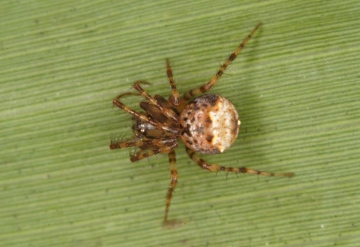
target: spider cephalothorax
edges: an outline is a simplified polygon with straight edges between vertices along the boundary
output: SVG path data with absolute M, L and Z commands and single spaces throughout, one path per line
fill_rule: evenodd
M 197 88 L 191 90 L 180 96 L 174 81 L 171 67 L 168 59 L 166 60 L 167 68 L 167 73 L 172 91 L 168 100 L 159 95 L 151 96 L 141 86 L 141 84 L 150 84 L 144 81 L 136 81 L 133 86 L 137 92 L 120 94 L 113 100 L 113 104 L 127 112 L 133 116 L 135 122 L 132 128 L 135 135 L 130 139 L 123 141 L 112 141 L 110 145 L 110 149 L 115 149 L 133 147 L 139 148 L 138 151 L 129 157 L 132 162 L 140 160 L 159 153 L 168 154 L 171 168 L 171 180 L 167 195 L 164 222 L 166 224 L 174 222 L 168 221 L 168 214 L 171 201 L 172 195 L 177 183 L 178 175 L 176 164 L 175 149 L 178 145 L 178 139 L 182 140 L 186 147 L 186 151 L 189 157 L 199 166 L 204 169 L 211 171 L 222 171 L 253 174 L 268 176 L 276 176 L 291 177 L 294 173 L 273 173 L 256 170 L 245 167 L 238 168 L 221 166 L 216 164 L 210 164 L 198 157 L 196 153 L 209 154 L 221 153 L 232 145 L 238 135 L 240 124 L 239 116 L 233 104 L 227 99 L 216 94 L 203 94 L 212 88 L 218 81 L 226 69 L 237 56 L 242 49 L 260 26 L 262 24 L 258 24 L 252 32 L 244 40 L 221 66 L 217 72 L 208 82 Z M 137 95 L 142 96 L 146 99 L 140 103 L 140 107 L 146 112 L 138 112 L 132 109 L 121 102 L 120 98 L 129 95 Z

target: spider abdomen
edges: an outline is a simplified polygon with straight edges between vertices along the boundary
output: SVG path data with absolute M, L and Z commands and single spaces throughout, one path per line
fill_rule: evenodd
M 230 147 L 235 140 L 239 132 L 240 122 L 238 114 L 233 104 L 225 98 L 215 94 L 207 94 L 194 99 L 193 101 L 186 105 L 180 116 L 181 134 L 181 139 L 187 147 L 199 153 L 208 154 L 221 153 L 226 149 Z

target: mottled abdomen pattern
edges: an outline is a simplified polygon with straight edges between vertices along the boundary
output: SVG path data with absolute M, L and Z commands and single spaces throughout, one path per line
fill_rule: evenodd
M 181 138 L 187 147 L 197 152 L 204 154 L 210 154 L 221 153 L 226 149 L 232 145 L 238 135 L 240 124 L 239 116 L 233 104 L 225 98 L 215 94 L 208 94 L 196 98 L 185 107 L 180 116 L 181 134 Z

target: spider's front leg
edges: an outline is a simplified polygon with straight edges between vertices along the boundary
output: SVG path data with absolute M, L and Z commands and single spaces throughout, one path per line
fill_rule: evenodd
M 134 118 L 153 125 L 160 129 L 162 129 L 160 124 L 154 121 L 150 118 L 144 114 L 137 112 L 121 102 L 120 99 L 121 98 L 125 96 L 132 95 L 140 95 L 136 93 L 127 92 L 129 93 L 123 93 L 117 96 L 113 101 L 113 105 L 114 105 L 120 108 L 126 112 L 134 116 Z
M 162 107 L 160 103 L 155 99 L 153 98 L 144 91 L 139 84 L 142 83 L 148 83 L 143 81 L 138 81 L 134 83 L 134 85 L 135 89 L 140 93 L 134 93 L 130 92 L 121 94 L 116 97 L 113 101 L 113 105 L 114 105 L 122 109 L 133 116 L 136 119 L 140 120 L 140 121 L 148 123 L 156 127 L 157 129 L 166 131 L 177 134 L 177 130 L 174 129 L 164 125 L 162 123 L 155 121 L 150 117 L 142 113 L 136 111 L 131 108 L 120 101 L 120 98 L 130 95 L 140 95 L 153 100 L 149 102 L 155 101 L 160 107 Z M 170 115 L 174 118 L 175 113 L 174 112 L 170 112 L 171 110 L 166 109 L 164 112 L 169 115 Z
M 140 94 L 142 96 L 148 100 L 149 102 L 149 104 L 156 106 L 168 119 L 176 123 L 178 121 L 178 117 L 176 112 L 170 108 L 168 102 L 160 96 L 159 95 L 155 95 L 155 97 L 153 97 L 146 92 L 140 85 L 141 84 L 149 84 L 148 82 L 139 80 L 141 81 L 136 81 L 133 86 Z
M 208 82 L 201 86 L 197 88 L 193 89 L 189 91 L 184 94 L 182 100 L 187 101 L 195 96 L 202 94 L 210 90 L 212 86 L 216 85 L 218 81 L 229 65 L 233 62 L 244 47 L 261 25 L 261 23 L 259 23 L 247 37 L 243 40 L 229 57 L 225 61 L 220 67 L 217 72 Z
M 250 168 L 244 167 L 240 167 L 238 168 L 221 166 L 216 164 L 209 164 L 204 160 L 198 157 L 194 151 L 187 147 L 186 146 L 186 151 L 189 157 L 199 166 L 203 169 L 215 172 L 220 171 L 232 172 L 237 173 L 253 174 L 257 175 L 268 176 L 290 177 L 294 177 L 294 173 L 272 173 L 263 171 L 255 170 Z

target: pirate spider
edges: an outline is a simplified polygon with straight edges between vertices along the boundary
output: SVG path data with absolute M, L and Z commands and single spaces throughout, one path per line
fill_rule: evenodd
M 133 147 L 139 148 L 137 152 L 130 156 L 131 163 L 159 153 L 168 154 L 171 170 L 170 174 L 171 180 L 167 193 L 165 209 L 164 224 L 174 224 L 168 218 L 169 209 L 174 190 L 178 181 L 178 173 L 176 163 L 175 149 L 178 145 L 178 137 L 184 143 L 187 154 L 200 168 L 214 172 L 221 171 L 252 174 L 267 176 L 293 177 L 294 173 L 273 173 L 242 167 L 238 168 L 221 166 L 216 164 L 209 164 L 195 153 L 208 154 L 221 153 L 232 145 L 238 135 L 240 124 L 238 114 L 233 104 L 227 99 L 216 94 L 204 94 L 216 84 L 224 72 L 261 25 L 260 22 L 253 30 L 237 47 L 233 53 L 229 56 L 210 80 L 201 86 L 193 89 L 180 96 L 175 84 L 169 60 L 166 58 L 166 70 L 171 88 L 171 94 L 167 100 L 160 95 L 150 96 L 140 85 L 149 83 L 145 81 L 136 81 L 133 86 L 137 92 L 128 92 L 119 95 L 113 100 L 113 104 L 133 116 L 135 122 L 132 128 L 134 136 L 128 140 L 111 140 L 110 149 L 117 149 Z M 140 102 L 140 107 L 146 112 L 139 112 L 132 109 L 121 102 L 121 98 L 130 95 L 142 96 L 146 99 Z

